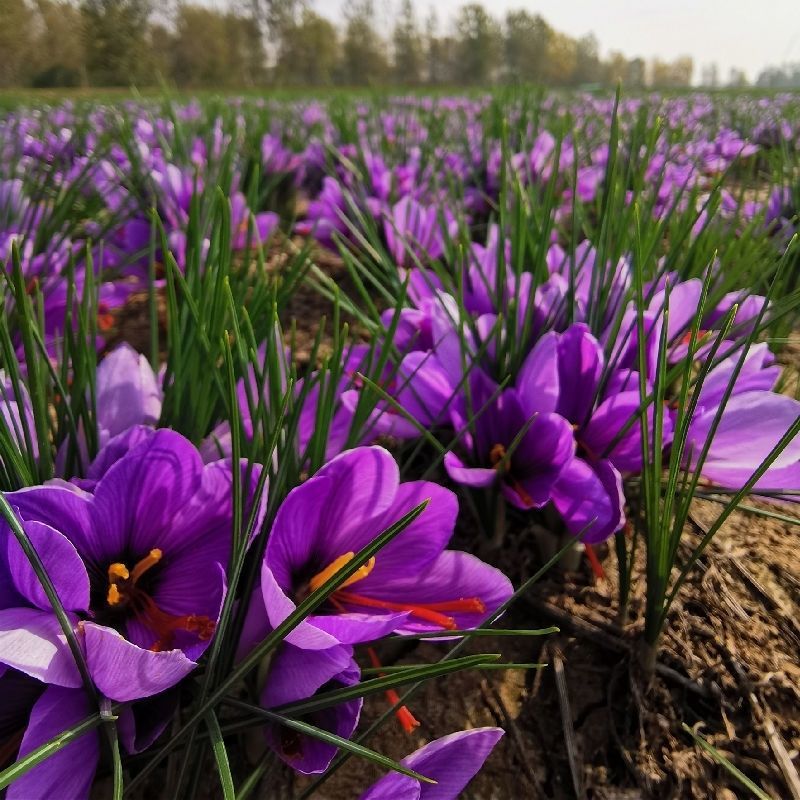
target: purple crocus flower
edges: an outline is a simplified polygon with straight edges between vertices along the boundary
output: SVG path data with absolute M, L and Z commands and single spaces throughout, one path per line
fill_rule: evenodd
M 422 747 L 401 761 L 402 765 L 436 781 L 434 785 L 420 782 L 412 777 L 393 772 L 386 775 L 361 795 L 360 800 L 456 800 L 469 782 L 478 772 L 499 740 L 505 735 L 501 728 L 487 727 L 458 732 L 435 740 Z
M 458 508 L 455 494 L 440 486 L 422 481 L 400 483 L 397 464 L 385 449 L 372 446 L 343 452 L 288 495 L 278 512 L 267 545 L 261 573 L 261 590 L 250 602 L 259 608 L 251 612 L 274 628 L 296 608 L 296 603 L 346 565 L 360 549 L 425 499 L 430 503 L 421 515 L 339 588 L 322 607 L 303 621 L 286 637 L 289 643 L 307 650 L 324 650 L 337 645 L 371 641 L 393 632 L 443 631 L 477 626 L 513 593 L 507 577 L 469 554 L 444 549 L 452 535 Z
M 6 495 L 43 558 L 63 603 L 75 621 L 90 673 L 97 688 L 111 700 L 126 701 L 150 696 L 170 688 L 191 671 L 211 640 L 226 589 L 225 570 L 229 555 L 232 520 L 232 465 L 222 461 L 204 466 L 196 449 L 178 433 L 160 429 L 125 455 L 102 476 L 92 494 L 64 484 L 32 487 Z M 75 665 L 54 663 L 52 655 L 60 637 L 52 622 L 32 624 L 29 613 L 5 621 L 18 646 L 2 648 L 2 663 L 49 683 L 55 669 L 72 676 L 70 685 L 78 685 Z M 11 571 L 16 583 L 36 581 L 20 550 Z
M 524 392 L 509 388 L 498 393 L 496 385 L 476 367 L 470 379 L 472 407 L 475 413 L 474 432 L 463 436 L 462 441 L 468 454 L 465 461 L 453 450 L 446 454 L 444 464 L 450 478 L 460 484 L 477 488 L 489 487 L 497 484 L 508 501 L 520 509 L 540 508 L 552 499 L 552 493 L 561 473 L 572 460 L 575 447 L 571 425 L 559 414 L 529 407 Z M 459 431 L 466 426 L 466 421 L 454 414 L 454 428 Z
M 389 252 L 399 267 L 409 267 L 421 262 L 439 259 L 444 254 L 445 240 L 442 228 L 444 227 L 449 238 L 453 238 L 458 232 L 458 223 L 447 209 L 423 205 L 408 194 L 391 207 L 384 220 L 384 232 Z
M 562 470 L 552 490 L 552 501 L 569 531 L 575 534 L 585 532 L 585 541 L 591 543 L 603 540 L 621 528 L 624 523 L 621 471 L 634 472 L 641 470 L 641 429 L 637 422 L 623 435 L 622 428 L 638 411 L 641 402 L 636 372 L 620 370 L 600 394 L 604 360 L 602 348 L 584 323 L 571 325 L 563 334 L 552 332 L 541 338 L 524 363 L 517 378 L 517 389 L 530 410 L 557 414 L 571 423 L 577 446 L 576 456 Z

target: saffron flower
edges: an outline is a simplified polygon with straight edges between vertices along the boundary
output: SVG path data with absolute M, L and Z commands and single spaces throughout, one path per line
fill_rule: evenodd
M 462 436 L 465 453 L 464 459 L 453 450 L 446 454 L 444 464 L 450 478 L 460 484 L 476 488 L 485 488 L 498 485 L 506 499 L 516 507 L 524 510 L 543 507 L 552 499 L 554 489 L 561 473 L 572 462 L 575 446 L 571 425 L 561 416 L 544 409 L 531 408 L 524 393 L 515 389 L 498 390 L 497 385 L 476 368 L 470 379 L 472 406 L 475 415 L 474 430 Z M 466 425 L 466 421 L 454 414 L 454 428 L 461 431 Z
M 224 460 L 204 466 L 196 449 L 178 433 L 160 429 L 125 454 L 99 479 L 92 494 L 63 484 L 32 487 L 5 495 L 25 524 L 33 527 L 32 543 L 43 557 L 66 609 L 72 613 L 93 682 L 106 697 L 118 701 L 136 700 L 167 690 L 191 672 L 212 638 L 226 589 L 225 570 L 229 557 L 232 522 L 232 465 Z M 52 654 L 60 635 L 49 622 L 42 630 L 31 628 L 30 614 L 6 621 L 19 646 L 3 650 L 2 663 L 45 681 L 53 669 Z M 12 571 L 16 582 L 36 580 L 21 558 Z
M 352 560 L 355 554 L 416 506 L 427 500 L 429 505 L 411 524 L 347 580 L 317 611 L 305 619 L 287 637 L 287 643 L 306 650 L 325 650 L 336 645 L 371 641 L 393 632 L 445 631 L 476 627 L 509 597 L 513 590 L 506 576 L 469 554 L 445 549 L 452 535 L 458 508 L 454 493 L 438 485 L 422 481 L 400 483 L 398 465 L 385 449 L 373 445 L 343 452 L 288 495 L 278 512 L 267 544 L 261 574 L 261 592 L 253 596 L 251 614 L 262 621 L 261 637 L 291 614 L 300 600 L 315 590 Z

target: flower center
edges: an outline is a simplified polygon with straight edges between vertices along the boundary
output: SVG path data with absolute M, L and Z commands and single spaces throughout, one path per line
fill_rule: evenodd
M 114 562 L 108 568 L 109 583 L 106 598 L 109 607 L 116 609 L 129 609 L 140 622 L 159 636 L 150 649 L 157 652 L 172 649 L 176 631 L 182 630 L 194 634 L 202 641 L 210 639 L 215 629 L 215 622 L 206 616 L 194 615 L 175 615 L 165 612 L 159 608 L 151 596 L 138 585 L 139 579 L 153 567 L 161 561 L 163 554 L 160 549 L 154 548 L 130 570 L 122 562 Z
M 491 465 L 499 474 L 504 476 L 509 485 L 514 489 L 526 505 L 532 506 L 535 504 L 529 494 L 521 484 L 511 473 L 511 459 L 508 457 L 506 448 L 503 444 L 497 443 L 492 446 L 489 455 L 489 460 Z
M 344 589 L 368 576 L 375 567 L 374 556 L 343 583 L 341 587 L 330 595 L 329 600 L 334 607 L 342 613 L 347 613 L 346 606 L 405 612 L 417 618 L 449 630 L 457 630 L 457 624 L 450 614 L 459 612 L 466 613 L 484 613 L 486 609 L 484 603 L 478 598 L 465 598 L 437 603 L 422 603 L 418 604 L 398 603 L 365 596 Z M 347 565 L 355 556 L 355 552 L 348 552 L 335 560 L 311 579 L 308 585 L 311 592 L 320 588 L 328 580 Z

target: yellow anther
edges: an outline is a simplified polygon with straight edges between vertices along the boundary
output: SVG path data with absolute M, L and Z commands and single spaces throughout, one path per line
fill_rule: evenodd
M 111 583 L 108 590 L 107 597 L 107 601 L 109 605 L 113 606 L 119 604 L 122 598 L 122 596 L 116 584 L 115 583 Z
M 108 574 L 109 580 L 112 584 L 119 580 L 127 580 L 129 577 L 129 572 L 126 566 L 121 563 L 117 562 L 111 564 L 108 569 Z
M 317 590 L 338 572 L 346 566 L 355 556 L 355 552 L 349 552 L 337 558 L 321 571 L 309 580 L 309 588 L 312 592 Z M 361 580 L 369 575 L 375 566 L 375 557 L 373 556 L 342 584 L 340 589 L 351 585 Z
M 162 551 L 154 547 L 146 557 L 142 559 L 135 565 L 131 574 L 132 582 L 135 584 L 143 574 L 158 563 L 161 559 L 163 555 Z

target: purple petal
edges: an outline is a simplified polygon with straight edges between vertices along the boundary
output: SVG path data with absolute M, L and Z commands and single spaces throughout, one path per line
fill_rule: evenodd
M 582 424 L 587 417 L 594 401 L 604 362 L 602 348 L 587 326 L 581 323 L 570 326 L 561 336 L 558 342 L 558 364 L 560 391 L 557 412 L 574 424 Z
M 22 523 L 24 530 L 43 563 L 64 608 L 71 611 L 86 611 L 89 606 L 89 578 L 84 565 L 75 548 L 69 540 L 53 528 L 43 523 L 31 521 Z M 8 565 L 17 591 L 32 605 L 46 611 L 52 611 L 52 606 L 32 566 L 15 537 L 10 535 L 8 541 Z
M 550 332 L 541 337 L 524 361 L 517 378 L 516 386 L 523 408 L 528 409 L 530 414 L 537 412 L 556 412 L 559 403 L 560 393 L 558 350 L 558 333 Z
M 7 800 L 31 800 L 35 798 L 61 798 L 65 800 L 77 800 L 88 797 L 99 759 L 100 747 L 98 729 L 92 729 L 56 752 L 12 783 L 7 791 Z M 49 686 L 33 707 L 28 725 L 20 747 L 19 758 L 23 757 L 95 712 L 83 689 L 67 689 L 56 686 Z
M 170 430 L 161 429 L 126 455 L 105 474 L 95 489 L 94 517 L 97 529 L 102 532 L 103 539 L 95 556 L 101 563 L 117 560 L 121 553 L 145 554 L 154 548 L 161 548 L 168 553 L 170 546 L 169 533 L 174 519 L 191 500 L 201 483 L 203 465 L 198 452 L 184 437 Z
M 92 560 L 96 552 L 103 547 L 94 527 L 91 512 L 91 495 L 75 487 L 69 488 L 59 485 L 45 485 L 32 487 L 7 494 L 6 498 L 17 511 L 20 519 L 41 522 L 57 530 L 70 540 L 84 560 Z
M 105 357 L 98 366 L 96 380 L 96 399 L 98 426 L 111 437 L 118 435 L 134 425 L 155 425 L 161 413 L 161 390 L 156 376 L 147 360 L 127 344 L 123 343 Z
M 567 530 L 574 535 L 582 535 L 582 541 L 590 544 L 603 541 L 621 528 L 625 520 L 623 508 L 624 502 L 621 477 L 614 467 L 606 460 L 588 462 L 580 458 L 574 458 L 561 475 L 553 491 L 553 504 L 563 519 Z
M 308 652 L 284 645 L 273 658 L 269 675 L 260 701 L 265 708 L 310 697 L 326 684 L 337 683 L 348 686 L 358 682 L 360 673 L 352 658 L 352 652 L 349 648 L 338 647 L 316 652 L 310 656 Z M 335 747 L 310 737 L 296 735 L 287 729 L 269 724 L 265 729 L 267 741 L 280 758 L 298 772 L 305 774 L 318 774 L 327 768 L 336 752 Z M 358 724 L 362 702 L 359 698 L 310 715 L 310 724 L 349 739 Z
M 504 734 L 503 729 L 487 727 L 458 732 L 433 741 L 402 760 L 401 764 L 437 782 L 435 785 L 422 784 L 406 776 L 391 772 L 375 784 L 359 800 L 403 800 L 418 797 L 422 800 L 455 800 L 480 769 L 497 743 Z M 412 790 L 412 783 L 420 790 L 416 795 Z
M 484 605 L 484 610 L 452 611 L 442 611 L 445 615 L 453 618 L 457 627 L 466 629 L 478 626 L 503 604 L 514 593 L 511 583 L 503 573 L 470 554 L 458 551 L 446 550 L 422 572 L 399 571 L 380 587 L 376 586 L 362 589 L 359 582 L 356 590 L 371 598 L 402 604 L 417 605 L 432 603 L 445 603 L 467 599 L 477 599 Z M 398 628 L 399 632 L 442 630 L 440 626 L 427 622 L 411 614 L 408 618 L 408 623 Z
M 464 463 L 454 452 L 450 451 L 445 455 L 444 464 L 446 470 L 450 478 L 457 483 L 476 488 L 483 488 L 491 486 L 498 480 L 498 472 L 493 468 L 467 467 Z
M 90 673 L 98 689 L 108 698 L 121 702 L 152 696 L 173 687 L 197 666 L 180 650 L 155 652 L 138 647 L 125 639 L 117 632 L 107 627 L 88 622 L 83 624 L 86 658 Z
M 790 397 L 769 392 L 754 391 L 731 397 L 724 411 L 702 469 L 703 476 L 730 488 L 739 488 L 743 485 L 800 415 L 800 403 Z M 711 430 L 717 409 L 696 415 L 690 426 L 687 452 L 691 461 L 690 468 L 694 464 Z M 777 458 L 762 480 L 762 485 L 768 484 L 767 475 L 774 470 L 784 469 L 796 463 L 800 457 L 800 436 L 796 436 Z
M 61 626 L 53 613 L 27 608 L 0 609 L 0 662 L 45 683 L 71 688 L 81 687 L 81 678 Z M 78 619 L 72 618 L 76 624 Z

